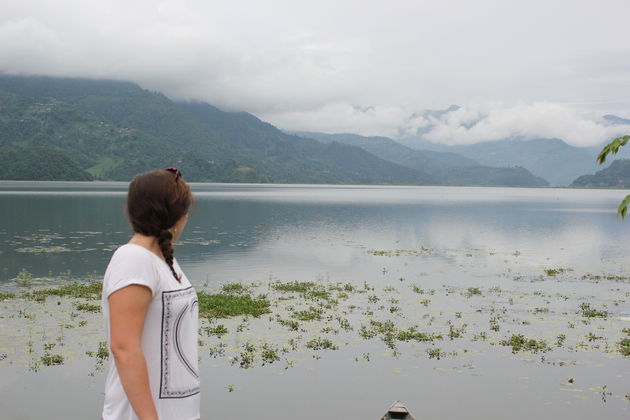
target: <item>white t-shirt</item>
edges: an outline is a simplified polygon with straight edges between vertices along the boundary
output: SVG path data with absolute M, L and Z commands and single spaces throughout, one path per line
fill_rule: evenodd
M 149 250 L 141 246 L 133 244 L 125 244 L 115 251 L 105 273 L 103 284 L 102 307 L 108 344 L 111 338 L 110 334 L 108 297 L 115 291 L 132 284 L 144 285 L 152 291 L 152 299 L 148 308 L 142 333 L 141 344 L 146 361 L 151 392 L 160 420 L 195 420 L 200 418 L 200 388 L 198 368 L 198 301 L 196 292 L 174 259 L 174 267 L 177 273 L 182 273 L 181 284 L 176 280 L 166 262 Z M 110 352 L 111 367 L 106 379 L 103 420 L 138 420 L 125 394 L 117 369 Z

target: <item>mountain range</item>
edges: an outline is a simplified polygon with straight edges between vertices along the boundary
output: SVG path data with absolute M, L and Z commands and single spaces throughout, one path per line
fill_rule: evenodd
M 226 112 L 206 103 L 178 103 L 157 92 L 148 91 L 131 82 L 104 80 L 9 76 L 3 74 L 0 78 L 0 161 L 4 168 L 0 175 L 4 179 L 58 179 L 63 172 L 65 179 L 90 179 L 128 180 L 136 173 L 153 168 L 179 166 L 189 181 L 305 183 L 343 183 L 437 185 L 546 185 L 546 181 L 533 176 L 524 168 L 487 168 L 472 160 L 452 153 L 412 152 L 388 139 L 383 139 L 394 151 L 372 150 L 344 141 L 323 141 L 286 133 L 248 113 L 240 112 Z M 21 166 L 16 167 L 15 154 L 23 157 Z M 42 154 L 47 152 L 56 159 L 42 159 Z
M 585 174 L 591 174 L 610 165 L 610 161 L 601 166 L 596 163 L 596 157 L 603 145 L 588 147 L 577 147 L 569 145 L 561 139 L 555 138 L 537 138 L 533 139 L 513 138 L 508 138 L 496 141 L 488 141 L 465 145 L 447 145 L 434 143 L 426 139 L 425 135 L 432 130 L 433 125 L 426 125 L 416 131 L 415 135 L 402 136 L 396 141 L 416 150 L 446 152 L 452 152 L 474 160 L 483 165 L 494 166 L 520 166 L 527 169 L 536 176 L 544 178 L 553 186 L 565 186 L 570 184 L 578 177 Z M 453 105 L 443 110 L 429 110 L 422 113 L 413 114 L 429 120 L 441 118 L 448 113 L 459 109 L 458 105 Z M 602 117 L 602 123 L 608 125 L 630 125 L 630 119 L 608 114 Z M 630 158 L 630 148 L 620 148 L 619 154 L 615 158 Z

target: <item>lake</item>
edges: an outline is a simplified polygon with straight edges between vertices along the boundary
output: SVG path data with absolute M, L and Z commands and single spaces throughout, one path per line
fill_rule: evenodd
M 225 284 L 240 283 L 254 296 L 262 295 L 271 302 L 271 312 L 258 318 L 240 317 L 210 321 L 201 335 L 202 416 L 263 419 L 379 418 L 395 400 L 402 400 L 418 418 L 516 418 L 626 419 L 630 413 L 630 358 L 621 356 L 619 342 L 630 335 L 630 249 L 627 241 L 630 223 L 616 218 L 616 207 L 627 192 L 616 190 L 378 186 L 191 184 L 197 200 L 187 227 L 176 248 L 176 257 L 198 291 L 217 294 Z M 131 231 L 124 217 L 125 183 L 11 182 L 0 182 L 0 268 L 0 292 L 14 293 L 76 281 L 99 281 L 114 248 L 128 240 Z M 49 298 L 45 303 L 13 298 L 0 302 L 0 411 L 12 418 L 92 418 L 101 412 L 103 374 L 87 351 L 95 351 L 102 336 L 99 314 L 78 311 L 76 304 Z M 61 366 L 42 366 L 39 360 L 53 350 L 65 357 Z M 228 329 L 226 335 L 208 332 L 219 324 Z M 290 290 L 290 284 L 308 287 L 305 293 Z

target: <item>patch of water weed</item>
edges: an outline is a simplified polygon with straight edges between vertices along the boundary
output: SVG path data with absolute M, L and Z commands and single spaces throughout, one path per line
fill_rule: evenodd
M 40 289 L 22 294 L 22 297 L 40 302 L 43 302 L 49 296 L 66 297 L 81 298 L 95 300 L 101 298 L 102 284 L 100 283 L 76 283 L 76 282 L 54 288 Z
M 410 341 L 427 342 L 431 342 L 435 340 L 441 340 L 443 337 L 439 334 L 430 334 L 418 331 L 416 327 L 410 327 L 406 330 L 398 330 L 396 336 L 397 340 L 402 341 Z
M 451 340 L 455 338 L 459 338 L 463 337 L 463 335 L 467 326 L 467 324 L 462 324 L 462 326 L 458 328 L 459 327 L 455 327 L 449 320 L 449 331 L 448 335 Z
M 79 311 L 87 312 L 96 313 L 100 312 L 101 308 L 100 305 L 98 305 L 87 303 L 76 303 L 75 301 L 74 305 L 75 309 Z
M 306 344 L 306 347 L 315 350 L 336 350 L 339 348 L 338 345 L 334 344 L 330 339 L 326 338 L 317 337 L 308 341 Z
M 435 359 L 439 360 L 445 356 L 445 354 L 441 349 L 437 348 L 426 349 L 427 354 L 430 359 Z
M 56 344 L 54 343 L 45 343 L 43 346 L 44 350 L 44 354 L 41 358 L 41 363 L 46 366 L 60 365 L 63 364 L 64 360 L 63 356 L 58 354 L 51 354 L 52 350 L 55 348 Z
M 295 312 L 294 315 L 296 318 L 302 321 L 310 321 L 317 320 L 317 321 L 321 320 L 323 311 L 322 309 L 311 306 L 306 310 L 303 310 Z
M 420 294 L 424 294 L 425 292 L 426 291 L 419 286 L 415 284 L 414 284 L 411 286 L 414 293 Z
M 544 273 L 548 276 L 554 276 L 568 272 L 574 271 L 572 270 L 574 269 L 566 268 L 551 268 L 547 269 L 543 269 Z
M 261 348 L 261 353 L 262 365 L 269 364 L 280 360 L 278 353 L 278 349 L 268 344 L 269 343 L 264 343 Z
M 556 340 L 555 345 L 558 347 L 562 347 L 566 339 L 566 335 L 564 334 L 559 334 L 556 338 Z
M 222 286 L 221 289 L 224 294 L 233 295 L 244 295 L 249 293 L 249 288 L 239 283 L 229 283 Z
M 338 316 L 334 318 L 338 321 L 340 327 L 344 330 L 346 331 L 350 331 L 354 329 L 353 328 L 351 325 L 349 320 Z
M 209 335 L 213 335 L 220 336 L 228 333 L 228 329 L 222 324 L 219 324 L 215 326 L 208 326 L 204 328 L 205 332 Z
M 590 303 L 586 302 L 584 302 L 580 304 L 580 311 L 582 316 L 589 318 L 605 318 L 608 316 L 608 312 L 605 310 L 598 310 L 594 308 L 591 308 L 591 307 Z
M 419 249 L 405 249 L 383 250 L 368 250 L 367 253 L 371 255 L 378 256 L 393 257 L 397 257 L 403 255 L 418 255 L 429 254 L 434 253 L 432 249 L 422 247 Z
M 13 299 L 17 296 L 13 293 L 8 293 L 0 292 L 0 301 L 9 300 L 9 299 Z
M 508 339 L 500 341 L 499 345 L 505 346 L 512 347 L 512 353 L 517 353 L 523 351 L 530 351 L 534 353 L 541 352 L 545 352 L 550 350 L 545 341 L 543 340 L 528 339 L 521 334 L 514 334 Z
M 301 294 L 305 299 L 322 299 L 326 300 L 330 298 L 330 292 L 325 289 L 324 287 L 313 282 L 302 282 L 295 281 L 291 282 L 276 282 L 270 285 L 274 290 L 282 292 L 293 292 Z
M 252 367 L 254 362 L 255 356 L 255 346 L 250 343 L 245 343 L 243 346 L 243 351 L 239 355 L 239 356 L 232 359 L 233 364 L 239 361 L 240 367 L 244 369 L 248 369 Z
M 103 367 L 104 363 L 109 357 L 109 353 L 106 341 L 99 341 L 98 348 L 96 352 L 88 351 L 86 353 L 88 356 L 96 358 L 96 363 L 94 371 L 90 372 L 88 376 L 95 376 L 96 373 L 103 371 Z
M 601 336 L 598 336 L 596 335 L 591 332 L 589 332 L 589 333 L 586 337 L 589 342 L 590 342 L 602 339 L 605 337 Z
M 286 327 L 291 331 L 298 331 L 300 326 L 300 322 L 293 320 L 287 320 L 279 318 L 278 317 L 277 322 L 281 325 L 282 325 Z
M 62 355 L 56 354 L 52 354 L 50 355 L 46 355 L 41 357 L 41 360 L 42 364 L 46 366 L 61 365 L 64 363 L 64 359 Z
M 625 328 L 621 331 L 626 334 L 628 337 L 622 339 L 618 344 L 619 346 L 619 350 L 623 356 L 628 357 L 630 357 L 630 328 Z
M 279 281 L 271 284 L 271 288 L 278 291 L 285 292 L 292 292 L 305 293 L 311 290 L 317 286 L 317 284 L 313 282 L 300 282 L 296 281 L 290 282 L 281 282 Z
M 256 298 L 249 296 L 238 296 L 223 294 L 207 294 L 204 292 L 198 292 L 199 314 L 201 316 L 211 318 L 227 318 L 242 315 L 249 315 L 257 317 L 270 312 L 270 304 L 268 300 L 260 297 Z
M 469 298 L 476 295 L 481 296 L 482 296 L 482 291 L 477 287 L 469 287 L 465 293 L 463 295 Z
M 219 357 L 223 357 L 225 354 L 225 349 L 227 348 L 227 344 L 223 343 L 219 343 L 215 346 L 209 348 L 209 356 L 215 358 Z
M 354 292 L 356 291 L 356 287 L 350 283 L 343 283 L 345 284 L 339 283 L 335 283 L 337 284 L 332 284 L 328 286 L 328 290 L 349 293 Z
M 582 276 L 582 280 L 590 280 L 597 281 L 606 280 L 620 282 L 625 282 L 630 280 L 630 277 L 626 276 L 616 275 L 596 275 L 588 273 Z

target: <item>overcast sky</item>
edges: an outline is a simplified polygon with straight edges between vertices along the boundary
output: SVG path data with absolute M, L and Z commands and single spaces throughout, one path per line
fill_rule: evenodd
M 630 1 L 624 0 L 459 0 L 405 1 L 298 0 L 210 1 L 57 0 L 52 1 L 2 0 L 0 7 L 0 72 L 10 73 L 109 78 L 135 81 L 145 88 L 161 91 L 171 98 L 202 100 L 228 110 L 245 110 L 283 129 L 398 136 L 414 134 L 417 128 L 432 127 L 425 137 L 440 143 L 469 143 L 510 137 L 560 137 L 573 145 L 593 145 L 630 130 L 630 126 L 614 127 L 604 125 L 599 117 L 610 112 L 630 119 Z M 438 119 L 420 116 L 424 109 L 444 109 L 452 103 L 463 107 Z

